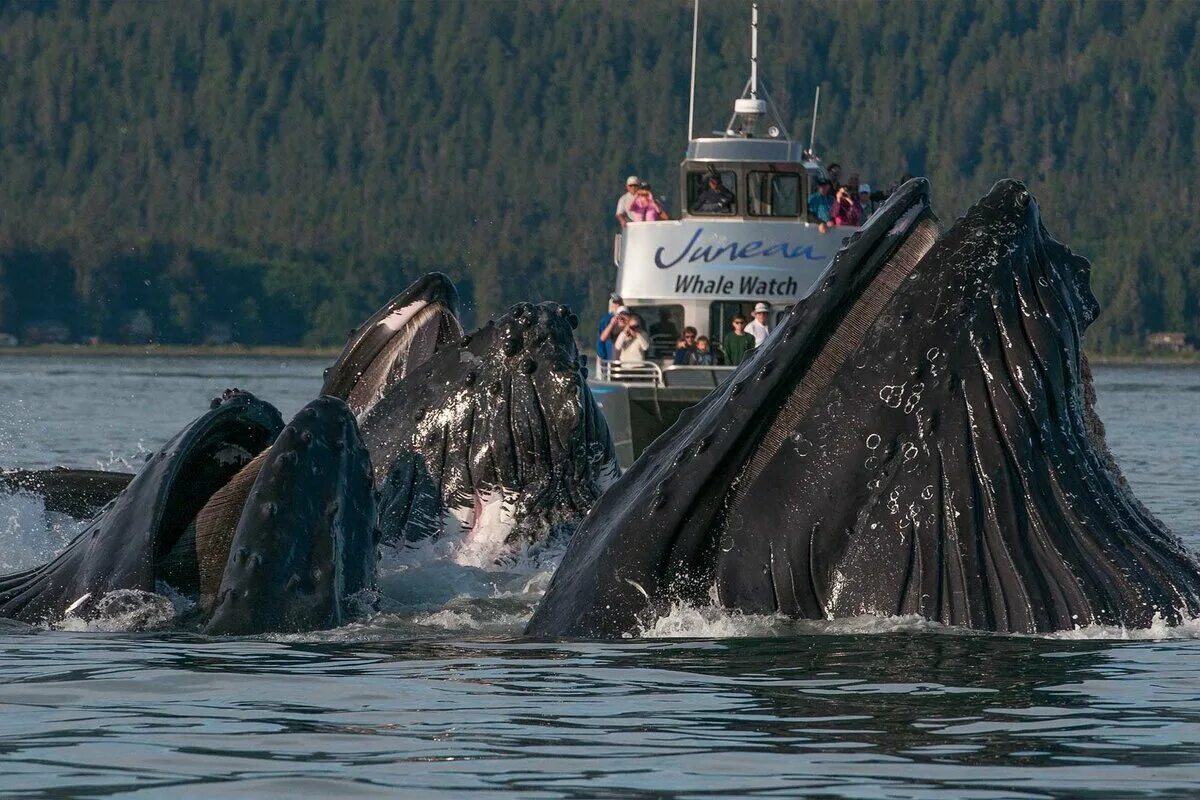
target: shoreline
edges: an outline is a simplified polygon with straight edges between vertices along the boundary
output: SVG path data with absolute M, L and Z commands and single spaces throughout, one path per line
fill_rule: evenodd
M 166 345 L 160 344 L 138 345 L 103 344 L 93 345 L 47 344 L 43 345 L 20 345 L 0 348 L 0 356 L 9 355 L 23 357 L 50 356 L 83 357 L 91 356 L 116 357 L 290 357 L 335 358 L 341 353 L 341 347 L 261 346 L 222 345 Z
M 0 356 L 8 355 L 22 357 L 53 356 L 78 357 L 96 356 L 105 357 L 216 357 L 335 358 L 342 352 L 340 347 L 211 345 L 184 345 L 162 344 L 136 345 L 106 344 L 93 345 L 75 344 L 46 344 L 42 345 L 21 345 L 0 347 Z M 1131 354 L 1123 355 L 1088 355 L 1089 362 L 1094 365 L 1107 366 L 1179 366 L 1200 365 L 1200 350 L 1174 356 L 1170 354 L 1154 355 Z

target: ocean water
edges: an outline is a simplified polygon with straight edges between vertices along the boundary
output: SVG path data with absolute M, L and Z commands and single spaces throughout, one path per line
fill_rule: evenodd
M 1136 630 L 1090 628 L 1045 638 L 975 634 L 902 618 L 798 624 L 681 607 L 636 641 L 609 643 L 524 642 L 519 633 L 551 574 L 552 560 L 516 564 L 502 572 L 448 566 L 434 558 L 389 565 L 384 575 L 385 611 L 374 619 L 311 635 L 220 640 L 179 633 L 130 633 L 116 619 L 51 631 L 0 621 L 0 797 L 124 796 L 709 797 L 1069 797 L 1194 796 L 1200 793 L 1200 623 Z M 70 466 L 133 469 L 228 385 L 271 399 L 288 418 L 315 394 L 324 362 L 303 359 L 0 358 L 0 466 Z M 1095 378 L 1110 445 L 1139 497 L 1195 549 L 1200 548 L 1200 368 L 1099 367 Z M 77 524 L 45 513 L 34 498 L 0 496 L 0 569 L 12 569 L 44 559 L 70 537 Z

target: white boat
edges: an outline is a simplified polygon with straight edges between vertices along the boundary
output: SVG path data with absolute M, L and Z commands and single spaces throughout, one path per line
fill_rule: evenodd
M 750 320 L 756 303 L 770 304 L 768 327 L 773 328 L 799 299 L 806 297 L 852 227 L 823 226 L 809 213 L 808 199 L 826 173 L 819 159 L 790 135 L 757 72 L 757 4 L 753 4 L 751 24 L 751 75 L 724 131 L 709 137 L 693 137 L 689 118 L 688 146 L 679 170 L 679 197 L 683 199 L 680 219 L 651 222 L 629 222 L 616 237 L 613 252 L 618 274 L 614 291 L 641 320 L 654 345 L 653 360 L 632 366 L 598 359 L 590 383 L 611 427 L 623 465 L 627 465 L 685 409 L 701 399 L 735 369 L 731 366 L 675 366 L 672 362 L 676 339 L 688 325 L 709 338 L 717 352 L 736 314 Z M 714 175 L 728 194 L 720 204 L 704 191 Z M 692 69 L 693 99 L 695 80 L 695 32 Z

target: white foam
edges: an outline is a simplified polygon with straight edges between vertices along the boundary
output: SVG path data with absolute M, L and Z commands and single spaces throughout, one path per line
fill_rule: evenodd
M 170 627 L 176 619 L 177 609 L 171 599 L 162 595 L 138 590 L 121 589 L 95 597 L 89 594 L 77 599 L 68 609 L 63 619 L 53 626 L 60 630 L 82 632 L 114 632 L 159 630 Z
M 950 635 L 1005 636 L 1013 635 L 1057 640 L 1148 641 L 1176 639 L 1200 639 L 1200 618 L 1185 617 L 1183 622 L 1175 626 L 1157 616 L 1148 628 L 1097 625 L 1083 626 L 1076 629 L 1045 634 L 1000 634 L 940 624 L 916 615 L 886 616 L 868 614 L 829 620 L 794 620 L 781 615 L 749 615 L 712 605 L 698 606 L 676 603 L 662 616 L 643 625 L 637 634 L 646 638 L 743 638 L 810 635 L 874 635 L 901 632 L 918 632 Z

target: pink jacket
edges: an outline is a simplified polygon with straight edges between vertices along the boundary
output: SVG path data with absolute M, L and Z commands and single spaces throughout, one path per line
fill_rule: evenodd
M 630 204 L 629 211 L 629 215 L 632 221 L 658 221 L 662 216 L 662 209 L 658 202 L 653 198 L 649 201 L 645 201 L 639 196 Z
M 845 202 L 838 201 L 834 204 L 833 211 L 833 221 L 835 225 L 844 226 L 859 226 L 861 222 L 861 209 L 857 204 L 851 201 Z

